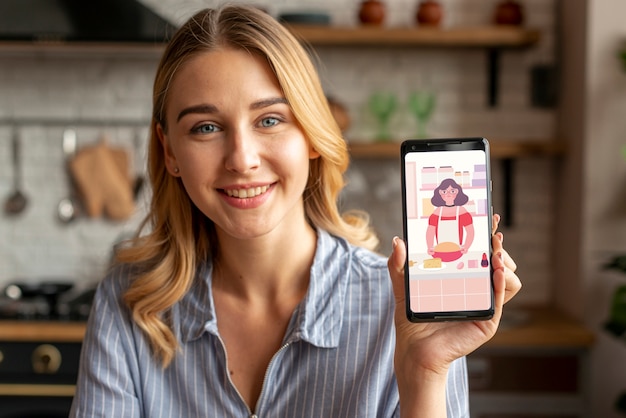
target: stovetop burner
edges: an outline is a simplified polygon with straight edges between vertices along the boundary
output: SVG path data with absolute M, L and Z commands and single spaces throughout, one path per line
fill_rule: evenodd
M 6 286 L 0 299 L 0 319 L 9 320 L 40 320 L 85 321 L 88 317 L 95 290 L 89 289 L 73 295 L 69 291 L 73 288 L 73 284 L 61 282 L 43 282 L 37 284 L 13 283 Z

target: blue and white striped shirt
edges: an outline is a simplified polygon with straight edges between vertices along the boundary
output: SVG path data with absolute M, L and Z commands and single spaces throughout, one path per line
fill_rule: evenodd
M 151 353 L 148 341 L 133 321 L 121 297 L 128 284 L 128 275 L 123 268 L 113 271 L 99 284 L 83 345 L 77 389 L 70 417 L 185 417 L 257 417 L 261 418 L 330 417 L 399 417 L 398 391 L 393 368 L 395 337 L 393 318 L 395 304 L 385 258 L 350 244 L 319 230 L 316 255 L 311 271 L 308 293 L 294 312 L 286 333 L 283 347 L 275 354 L 268 367 L 262 391 L 254 411 L 250 410 L 230 381 L 224 348 L 218 331 L 212 296 L 210 263 L 199 271 L 191 291 L 171 309 L 174 331 L 181 344 L 181 349 L 169 367 L 164 370 Z M 447 388 L 448 417 L 469 417 L 466 365 L 464 358 L 453 363 L 449 372 Z

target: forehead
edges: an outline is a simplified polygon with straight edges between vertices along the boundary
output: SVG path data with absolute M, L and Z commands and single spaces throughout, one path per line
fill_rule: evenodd
M 229 48 L 220 48 L 213 50 L 200 52 L 189 58 L 179 66 L 172 78 L 167 94 L 167 104 L 168 112 L 185 107 L 202 103 L 209 103 L 219 106 L 230 104 L 247 102 L 249 103 L 270 97 L 283 97 L 279 83 L 266 58 L 258 54 L 239 49 Z
M 262 80 L 272 83 L 278 82 L 266 58 L 258 53 L 230 47 L 220 47 L 216 49 L 197 52 L 180 64 L 172 78 L 172 84 L 180 84 L 188 80 L 194 80 L 203 79 L 209 81 L 214 80 L 217 85 L 233 80 L 249 79 L 257 81 Z

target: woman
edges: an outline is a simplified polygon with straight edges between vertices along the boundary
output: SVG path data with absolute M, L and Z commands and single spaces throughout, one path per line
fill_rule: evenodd
M 429 255 L 434 255 L 436 251 L 435 246 L 442 243 L 451 243 L 457 246 L 460 251 L 459 256 L 467 253 L 474 239 L 474 230 L 473 219 L 470 213 L 465 209 L 464 205 L 469 201 L 469 197 L 464 193 L 462 187 L 451 178 L 443 179 L 440 184 L 433 192 L 433 196 L 431 202 L 435 208 L 433 212 L 429 217 L 426 235 L 426 241 Z
M 119 250 L 116 265 L 99 286 L 84 341 L 79 378 L 72 411 L 73 417 L 184 417 L 303 416 L 318 417 L 467 416 L 467 383 L 464 356 L 494 335 L 503 303 L 520 288 L 514 264 L 503 249 L 501 233 L 493 235 L 497 314 L 494 320 L 480 323 L 410 324 L 404 314 L 403 269 L 406 253 L 404 243 L 396 237 L 389 261 L 370 251 L 378 244 L 364 217 L 357 214 L 340 215 L 336 203 L 348 162 L 347 148 L 329 110 L 315 70 L 302 47 L 281 25 L 260 10 L 237 6 L 199 12 L 181 27 L 166 48 L 156 74 L 148 169 L 154 193 L 144 233 Z

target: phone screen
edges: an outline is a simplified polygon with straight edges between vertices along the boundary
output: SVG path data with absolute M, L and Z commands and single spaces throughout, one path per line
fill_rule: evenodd
M 407 317 L 413 322 L 442 320 L 487 319 L 493 316 L 493 297 L 491 255 L 491 227 L 492 223 L 491 186 L 488 141 L 483 138 L 456 138 L 431 140 L 407 140 L 401 146 L 402 166 L 403 208 L 404 235 L 407 246 L 407 259 L 405 267 L 405 280 Z

